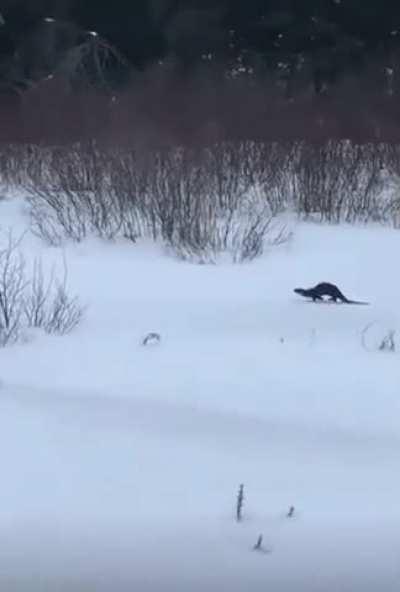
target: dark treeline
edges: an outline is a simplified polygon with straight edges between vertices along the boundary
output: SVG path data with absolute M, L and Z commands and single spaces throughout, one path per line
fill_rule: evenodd
M 3 0 L 0 11 L 0 140 L 74 139 L 99 134 L 108 139 L 139 138 L 143 140 L 207 141 L 230 137 L 292 138 L 301 137 L 317 140 L 334 137 L 347 137 L 357 140 L 397 140 L 399 136 L 400 1 L 389 0 L 113 0 Z

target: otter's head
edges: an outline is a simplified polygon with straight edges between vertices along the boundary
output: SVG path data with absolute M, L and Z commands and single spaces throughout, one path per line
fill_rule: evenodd
M 298 294 L 302 296 L 305 296 L 306 290 L 305 290 L 301 288 L 298 288 L 294 289 L 294 291 L 297 295 Z

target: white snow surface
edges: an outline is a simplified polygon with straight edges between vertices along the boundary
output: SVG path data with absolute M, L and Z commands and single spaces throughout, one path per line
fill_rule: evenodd
M 400 591 L 400 354 L 362 347 L 361 332 L 368 323 L 375 322 L 380 339 L 388 329 L 399 330 L 400 276 L 396 255 L 400 252 L 400 232 L 391 229 L 297 224 L 292 241 L 249 264 L 196 265 L 172 259 L 154 244 L 108 243 L 93 240 L 51 249 L 28 232 L 21 243 L 28 261 L 39 254 L 48 266 L 68 260 L 69 286 L 89 306 L 83 323 L 69 336 L 51 337 L 35 331 L 25 343 L 0 350 L 0 589 L 6 592 L 95 591 L 175 591 L 370 592 Z M 308 287 L 320 281 L 336 282 L 349 298 L 371 301 L 370 307 L 308 303 L 293 293 L 293 287 Z M 29 224 L 23 200 L 11 199 L 0 202 L 0 226 L 21 233 Z M 242 523 L 235 522 L 235 501 L 240 482 L 245 494 Z M 160 343 L 143 347 L 140 342 L 149 331 L 161 334 Z M 261 533 L 267 554 L 251 550 Z M 290 505 L 296 507 L 293 519 L 285 517 Z

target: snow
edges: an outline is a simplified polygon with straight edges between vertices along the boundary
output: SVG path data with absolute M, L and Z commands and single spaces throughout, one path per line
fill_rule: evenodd
M 319 592 L 398 591 L 400 586 L 399 425 L 400 354 L 365 349 L 360 341 L 363 328 L 373 320 L 378 337 L 399 327 L 400 276 L 391 260 L 400 249 L 400 233 L 392 229 L 297 224 L 293 240 L 248 265 L 190 265 L 167 256 L 160 246 L 91 240 L 59 249 L 47 247 L 28 232 L 21 243 L 28 261 L 39 254 L 49 267 L 67 260 L 70 287 L 89 307 L 83 324 L 67 337 L 55 337 L 33 332 L 27 342 L 1 350 L 0 391 L 0 589 L 19 592 L 131 590 L 149 591 L 228 590 Z M 335 281 L 348 297 L 372 302 L 364 307 L 307 303 L 293 293 L 293 287 L 312 285 L 319 281 Z M 17 234 L 26 229 L 29 219 L 22 199 L 0 201 L 2 228 L 12 227 Z M 235 523 L 235 499 L 241 482 L 244 486 L 243 522 Z M 145 348 L 140 343 L 148 332 L 160 333 L 161 341 Z M 267 554 L 251 551 L 261 533 Z M 296 508 L 293 520 L 285 517 L 291 504 Z

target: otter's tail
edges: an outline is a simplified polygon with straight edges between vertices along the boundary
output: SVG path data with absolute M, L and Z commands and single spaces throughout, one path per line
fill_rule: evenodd
M 350 300 L 346 298 L 344 301 L 345 304 L 362 305 L 367 305 L 371 304 L 369 302 L 361 301 Z

